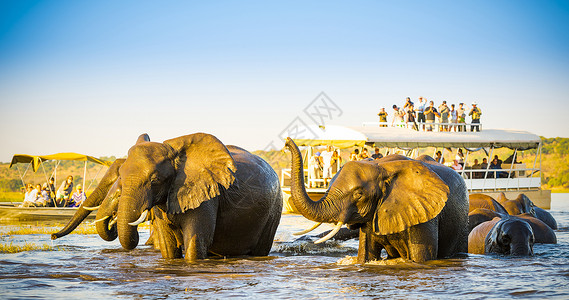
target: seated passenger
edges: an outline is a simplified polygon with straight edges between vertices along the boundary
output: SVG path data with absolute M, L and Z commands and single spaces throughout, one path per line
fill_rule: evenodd
M 434 156 L 435 161 L 440 162 L 438 163 L 444 164 L 445 161 L 443 157 L 442 158 L 442 154 L 441 151 L 437 151 L 435 157 Z
M 71 194 L 73 191 L 73 176 L 69 175 L 67 178 L 61 185 L 57 192 L 56 201 L 56 206 L 63 207 L 64 207 L 68 206 L 70 199 Z
M 380 152 L 380 150 L 377 146 L 375 149 L 375 152 L 372 156 L 373 159 L 379 159 L 383 157 L 383 156 Z
M 489 168 L 494 170 L 501 169 L 501 164 L 499 160 L 496 156 L 492 161 Z M 507 177 L 507 173 L 502 171 L 494 171 L 492 175 L 496 178 L 503 178 Z
M 473 170 L 479 170 L 481 169 L 481 165 L 478 160 L 479 159 L 474 159 L 474 163 L 471 168 Z M 472 172 L 472 178 L 475 179 L 483 178 L 483 173 L 479 172 Z
M 53 202 L 51 196 L 50 198 L 50 193 L 48 189 L 48 185 L 49 184 L 45 183 L 44 184 L 41 188 L 40 194 L 39 192 L 38 195 L 38 199 L 36 202 L 36 203 L 40 203 L 42 207 L 48 207 L 53 206 Z
M 453 160 L 453 165 L 452 163 L 451 168 L 455 170 L 455 171 L 462 170 L 462 166 L 463 165 L 459 164 L 458 160 L 454 159 L 456 160 Z
M 76 192 L 72 195 L 70 200 L 69 207 L 79 207 L 86 199 L 86 194 L 83 192 L 82 187 L 79 183 L 76 188 Z
M 35 202 L 37 198 L 37 190 L 35 189 L 34 188 L 32 184 L 27 184 L 26 186 L 26 190 L 23 203 L 19 206 L 22 207 L 33 207 L 35 206 Z

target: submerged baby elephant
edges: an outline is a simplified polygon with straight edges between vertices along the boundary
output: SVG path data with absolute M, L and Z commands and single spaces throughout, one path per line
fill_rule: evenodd
M 494 253 L 519 256 L 526 256 L 533 255 L 534 235 L 531 226 L 525 221 L 515 218 L 505 218 L 495 217 L 494 219 L 482 223 L 474 228 L 470 233 L 468 239 L 468 252 L 474 254 L 483 254 Z
M 436 162 L 432 158 L 424 157 L 414 160 L 398 155 L 391 155 L 379 160 L 351 162 L 346 163 L 333 180 L 324 197 L 318 201 L 311 200 L 305 190 L 302 159 L 299 149 L 289 137 L 286 142 L 286 147 L 292 152 L 291 187 L 291 198 L 294 205 L 304 217 L 317 222 L 337 223 L 336 228 L 327 236 L 317 242 L 321 242 L 333 236 L 344 224 L 360 229 L 358 259 L 359 263 L 381 259 L 381 253 L 384 248 L 390 258 L 402 258 L 418 262 L 447 257 L 467 250 L 468 223 L 468 200 L 465 182 L 455 171 Z
M 128 157 L 115 168 L 110 168 L 111 176 L 100 184 L 102 188 L 95 198 L 86 200 L 84 205 L 95 206 L 107 203 L 112 208 L 100 207 L 100 211 L 106 211 L 108 216 L 97 218 L 106 221 L 112 219 L 105 227 L 116 228 L 117 233 L 108 237 L 112 239 L 118 237 L 122 246 L 128 250 L 137 247 L 139 240 L 137 226 L 151 215 L 155 235 L 154 239 L 164 258 L 180 258 L 183 254 L 186 260 L 204 259 L 211 253 L 225 256 L 248 255 L 260 256 L 269 254 L 282 211 L 282 198 L 278 176 L 265 160 L 236 146 L 226 146 L 215 137 L 204 133 L 197 133 L 168 140 L 162 143 L 150 142 L 147 135 L 142 135 L 128 153 Z M 83 207 L 78 212 L 62 232 L 55 234 L 51 238 L 58 238 L 70 232 L 89 214 Z M 115 189 L 117 180 L 120 184 L 120 188 Z

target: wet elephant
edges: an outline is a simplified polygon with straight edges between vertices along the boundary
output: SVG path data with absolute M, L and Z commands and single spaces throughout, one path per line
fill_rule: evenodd
M 464 180 L 453 170 L 435 162 L 432 158 L 424 158 L 420 160 L 412 160 L 402 156 L 391 155 L 379 160 L 371 161 L 347 162 L 335 177 L 324 197 L 318 201 L 311 200 L 305 191 L 302 161 L 299 149 L 289 137 L 285 146 L 292 152 L 291 187 L 291 200 L 302 215 L 311 220 L 318 222 L 336 223 L 335 229 L 320 241 L 330 238 L 346 223 L 352 228 L 360 228 L 358 258 L 359 263 L 380 259 L 381 252 L 384 248 L 390 258 L 400 257 L 418 262 L 451 256 L 467 250 L 468 227 L 467 229 L 468 199 Z
M 482 254 L 495 253 L 508 255 L 523 256 L 533 255 L 534 235 L 531 226 L 526 222 L 522 220 L 513 218 L 502 218 L 496 217 L 490 221 L 484 222 L 473 229 L 468 236 L 468 253 L 477 254 Z
M 137 143 L 129 150 L 127 158 L 119 170 L 122 186 L 117 215 L 118 234 L 121 245 L 126 249 L 136 248 L 139 239 L 137 226 L 146 219 L 149 211 L 153 209 L 153 224 L 162 256 L 166 258 L 181 258 L 179 248 L 183 246 L 183 253 L 186 260 L 204 259 L 210 254 L 227 256 L 244 255 L 267 255 L 272 245 L 273 238 L 280 220 L 282 208 L 282 198 L 278 177 L 274 171 L 264 160 L 238 147 L 225 145 L 212 135 L 201 133 L 197 133 L 168 140 L 162 143 L 148 142 Z
M 500 203 L 490 196 L 483 194 L 469 194 L 469 212 L 470 212 L 478 208 L 483 208 L 492 210 L 498 213 L 508 214 L 508 212 Z
M 553 216 L 547 211 L 543 209 L 538 207 L 523 193 L 519 194 L 517 198 L 512 200 L 506 198 L 505 194 L 501 193 L 497 199 L 506 209 L 510 215 L 515 215 L 527 213 L 534 217 L 538 218 L 543 222 L 547 224 L 550 228 L 555 230 L 558 229 L 557 223 Z
M 505 214 L 498 213 L 494 211 L 487 209 L 480 208 L 476 209 L 469 213 L 469 227 L 471 232 L 478 225 L 491 220 L 497 217 L 498 218 L 505 219 L 509 218 L 515 220 L 515 219 L 524 221 L 530 225 L 532 229 L 534 236 L 534 242 L 537 243 L 553 244 L 557 243 L 555 232 L 546 224 L 540 220 L 528 214 L 523 214 L 512 216 Z

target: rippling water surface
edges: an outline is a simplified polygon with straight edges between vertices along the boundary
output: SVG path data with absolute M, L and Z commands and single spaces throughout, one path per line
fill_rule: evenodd
M 150 299 L 207 298 L 237 297 L 252 298 L 288 298 L 292 299 L 313 298 L 457 298 L 465 299 L 526 297 L 556 299 L 569 299 L 569 194 L 553 194 L 551 212 L 561 228 L 557 231 L 558 245 L 535 244 L 535 257 L 521 258 L 484 255 L 463 255 L 459 257 L 420 264 L 400 261 L 386 261 L 362 266 L 354 263 L 353 256 L 357 255 L 357 240 L 340 243 L 330 241 L 321 246 L 306 242 L 295 242 L 292 233 L 310 227 L 313 223 L 295 215 L 283 215 L 270 256 L 258 258 L 213 259 L 190 263 L 180 260 L 163 260 L 160 254 L 146 246 L 140 246 L 132 251 L 123 251 L 118 241 L 105 242 L 96 235 L 73 235 L 51 242 L 47 234 L 0 236 L 0 242 L 17 244 L 32 243 L 40 244 L 49 243 L 60 250 L 54 251 L 29 251 L 12 254 L 0 254 L 0 299 L 59 298 L 99 299 L 103 298 Z M 141 232 L 141 241 L 148 239 L 148 232 Z M 0 232 L 6 232 L 8 226 L 0 226 Z M 316 233 L 332 228 L 322 226 Z

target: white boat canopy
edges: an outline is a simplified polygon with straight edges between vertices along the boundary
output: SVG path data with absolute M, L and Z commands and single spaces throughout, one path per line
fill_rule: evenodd
M 307 130 L 308 134 L 301 138 L 294 138 L 295 143 L 300 146 L 312 146 L 331 145 L 339 148 L 360 147 L 366 145 L 371 146 L 392 148 L 409 149 L 428 147 L 461 148 L 473 149 L 480 148 L 506 148 L 522 150 L 535 149 L 539 147 L 541 140 L 539 136 L 525 131 L 500 129 L 487 129 L 477 132 L 434 132 L 416 131 L 409 128 L 364 126 L 358 127 L 326 126 L 325 128 L 314 126 L 308 126 Z M 306 138 L 309 134 L 312 138 Z

